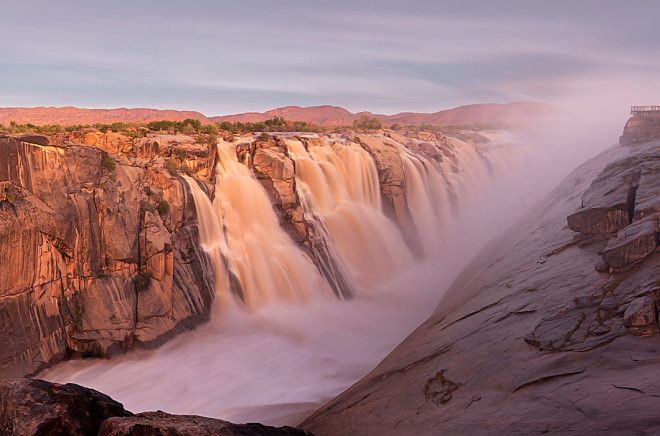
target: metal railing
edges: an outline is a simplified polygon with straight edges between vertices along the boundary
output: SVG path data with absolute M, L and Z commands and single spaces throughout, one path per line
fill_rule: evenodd
M 644 114 L 653 112 L 657 112 L 660 113 L 660 106 L 656 105 L 657 106 L 631 106 L 631 114 L 634 115 Z

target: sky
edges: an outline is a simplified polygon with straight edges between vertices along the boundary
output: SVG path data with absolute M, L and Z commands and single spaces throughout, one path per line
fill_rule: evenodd
M 353 111 L 369 110 L 373 112 L 434 111 L 469 103 L 529 100 L 554 102 L 579 96 L 609 96 L 616 105 L 660 104 L 660 0 L 450 1 L 359 1 L 272 0 L 268 1 L 139 0 L 35 1 L 0 0 L 0 106 L 146 107 L 196 110 L 213 115 L 265 110 L 286 105 L 338 105 Z

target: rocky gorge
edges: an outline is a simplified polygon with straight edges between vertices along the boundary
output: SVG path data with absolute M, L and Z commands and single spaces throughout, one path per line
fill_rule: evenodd
M 98 357 L 114 355 L 136 347 L 153 347 L 184 330 L 208 320 L 215 297 L 218 268 L 199 244 L 198 214 L 190 188 L 182 176 L 192 177 L 203 191 L 213 196 L 220 160 L 215 147 L 182 135 L 157 134 L 135 139 L 111 132 L 87 131 L 51 136 L 0 137 L 0 216 L 0 310 L 4 342 L 0 350 L 0 375 L 13 376 L 31 375 L 56 362 L 73 357 Z M 475 133 L 465 142 L 436 133 L 415 130 L 407 133 L 393 132 L 317 135 L 279 135 L 260 140 L 254 135 L 232 138 L 236 161 L 245 162 L 268 195 L 283 229 L 312 261 L 316 269 L 336 295 L 346 299 L 355 294 L 358 284 L 346 265 L 339 262 L 325 222 L 315 218 L 294 174 L 297 164 L 291 153 L 292 144 L 307 150 L 328 150 L 338 146 L 363 158 L 374 204 L 399 225 L 411 250 L 421 255 L 424 228 L 414 223 L 410 182 L 406 193 L 404 157 L 419 155 L 418 165 L 438 165 L 451 202 L 456 201 L 462 178 L 471 159 L 484 160 L 475 150 L 488 145 L 488 139 Z M 245 301 L 247 290 L 236 269 L 228 268 L 227 290 Z M 218 265 L 229 262 L 225 252 Z
M 451 135 L 419 129 L 315 134 L 295 133 L 223 135 L 217 145 L 199 143 L 186 135 L 152 134 L 140 139 L 94 130 L 50 137 L 31 135 L 0 138 L 0 315 L 5 341 L 0 349 L 0 377 L 30 376 L 64 359 L 114 356 L 133 349 L 153 348 L 185 331 L 222 316 L 228 297 L 253 312 L 269 301 L 314 301 L 315 293 L 346 301 L 361 295 L 391 271 L 433 256 L 449 230 L 441 227 L 473 192 L 513 162 L 523 147 L 496 139 L 495 133 L 464 129 Z M 658 293 L 659 143 L 645 121 L 630 120 L 620 143 L 578 168 L 512 229 L 491 242 L 456 279 L 430 317 L 364 378 L 301 422 L 300 429 L 233 424 L 215 419 L 150 412 L 134 415 L 109 397 L 89 389 L 31 379 L 4 379 L 0 384 L 0 433 L 47 434 L 60 427 L 64 434 L 324 434 L 542 433 L 582 429 L 589 432 L 650 433 L 657 424 Z M 264 247 L 259 235 L 266 230 L 274 248 Z M 95 410 L 92 417 L 78 411 Z

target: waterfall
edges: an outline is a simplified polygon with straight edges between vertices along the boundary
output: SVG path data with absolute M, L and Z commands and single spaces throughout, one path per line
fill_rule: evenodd
M 231 289 L 241 290 L 248 310 L 228 305 L 210 321 L 156 349 L 105 359 L 65 362 L 39 376 L 51 381 L 79 383 L 110 394 L 133 410 L 153 410 L 202 415 L 243 422 L 256 420 L 276 425 L 293 424 L 367 374 L 382 358 L 432 312 L 442 294 L 462 268 L 484 243 L 517 218 L 512 211 L 520 202 L 521 177 L 517 146 L 503 148 L 494 143 L 476 145 L 453 138 L 419 138 L 388 133 L 394 138 L 373 132 L 358 140 L 336 135 L 291 137 L 255 142 L 252 136 L 233 144 L 219 142 L 212 199 L 195 179 L 184 175 L 195 203 L 200 241 L 215 268 L 217 299 L 231 298 Z M 279 159 L 293 159 L 294 186 L 303 216 L 305 230 L 311 229 L 311 240 L 298 245 L 283 230 L 265 187 L 237 157 L 238 146 L 249 165 L 257 147 L 277 147 Z M 311 298 L 315 295 L 330 294 L 334 277 L 345 277 L 356 291 L 349 303 L 339 298 Z M 392 187 L 400 189 L 395 211 L 390 209 Z M 413 241 L 403 236 L 408 230 L 419 238 L 413 261 Z M 304 298 L 306 304 L 288 304 Z
M 225 234 L 221 226 L 221 221 L 218 216 L 214 207 L 209 198 L 194 179 L 188 176 L 184 175 L 182 176 L 189 186 L 195 204 L 199 233 L 200 243 L 203 249 L 208 255 L 213 268 L 215 289 L 229 289 L 230 283 L 225 259 L 225 255 L 229 252 L 225 238 Z
M 360 143 L 339 137 L 302 136 L 280 138 L 294 166 L 295 187 L 308 229 L 307 252 L 293 241 L 283 230 L 268 194 L 247 165 L 237 159 L 236 144 L 222 141 L 217 145 L 218 157 L 215 176 L 215 197 L 213 202 L 192 178 L 185 176 L 194 198 L 200 225 L 200 239 L 216 270 L 216 289 L 223 296 L 234 282 L 234 288 L 249 307 L 277 299 L 301 300 L 312 294 L 323 294 L 331 288 L 340 296 L 348 296 L 355 290 L 362 292 L 412 264 L 414 260 L 413 251 L 423 259 L 435 256 L 443 249 L 442 238 L 450 229 L 458 197 L 462 201 L 478 191 L 488 175 L 487 162 L 473 145 L 454 138 L 449 139 L 442 159 L 434 159 L 417 149 L 423 141 L 403 143 L 384 136 L 377 137 L 383 147 L 395 150 L 402 165 L 405 212 L 409 218 L 398 223 L 384 213 L 378 171 L 373 157 Z
M 218 145 L 218 161 L 216 169 L 215 197 L 211 207 L 207 196 L 190 178 L 186 178 L 192 193 L 200 219 L 200 237 L 202 245 L 213 260 L 214 267 L 222 271 L 221 262 L 217 259 L 221 253 L 226 258 L 228 269 L 238 281 L 241 297 L 247 306 L 254 307 L 271 300 L 301 300 L 308 296 L 327 292 L 327 286 L 306 253 L 283 231 L 266 191 L 254 177 L 247 166 L 237 160 L 234 144 L 221 141 Z M 223 293 L 229 288 L 228 281 L 223 279 L 217 283 L 216 292 Z
M 382 212 L 380 191 L 376 167 L 370 155 L 357 144 L 336 142 L 310 146 L 306 149 L 300 140 L 284 139 L 289 155 L 295 160 L 297 192 L 302 199 L 306 217 L 310 219 L 320 219 L 341 260 L 347 267 L 359 290 L 363 290 L 412 263 L 412 256 L 396 226 Z

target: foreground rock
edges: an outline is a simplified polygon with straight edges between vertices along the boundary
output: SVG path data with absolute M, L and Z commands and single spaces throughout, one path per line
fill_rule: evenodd
M 442 300 L 434 314 L 377 366 L 370 374 L 306 419 L 301 427 L 317 434 L 527 434 L 577 432 L 585 434 L 654 434 L 660 425 L 660 340 L 658 314 L 660 303 L 660 255 L 658 251 L 658 198 L 660 141 L 614 148 L 575 170 L 538 208 L 526 215 L 514 229 L 490 244 L 460 276 Z
M 97 434 L 104 420 L 110 417 L 130 416 L 123 406 L 109 397 L 94 390 L 73 384 L 59 385 L 36 379 L 0 379 L 0 434 L 19 436 L 46 435 L 92 435 Z
M 236 424 L 216 419 L 194 416 L 171 415 L 161 411 L 142 413 L 135 415 L 125 410 L 122 405 L 102 393 L 74 384 L 61 385 L 36 379 L 0 379 L 0 433 L 16 436 L 39 436 L 44 435 L 88 436 L 92 435 L 113 436 L 131 435 L 170 436 L 238 435 L 245 436 L 304 436 L 308 433 L 291 427 L 270 427 L 256 423 Z
M 146 435 L 179 436 L 213 436 L 217 435 L 224 436 L 240 435 L 245 436 L 251 435 L 258 436 L 303 436 L 308 433 L 292 427 L 271 427 L 256 423 L 236 424 L 216 419 L 189 415 L 171 415 L 161 411 L 141 413 L 130 417 L 115 417 L 107 419 L 102 425 L 99 432 L 99 436 Z

